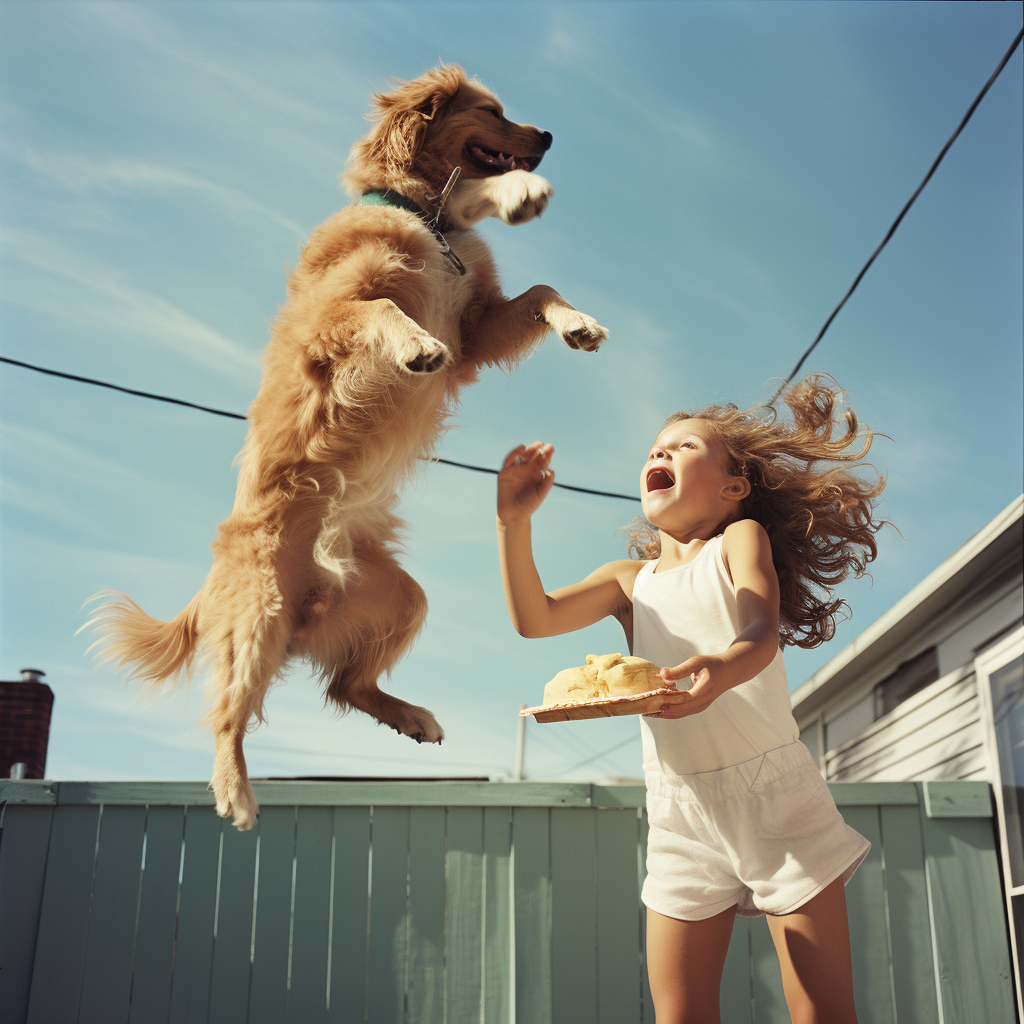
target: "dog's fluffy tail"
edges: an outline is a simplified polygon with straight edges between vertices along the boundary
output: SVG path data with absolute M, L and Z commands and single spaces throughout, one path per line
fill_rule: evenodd
M 199 645 L 199 617 L 202 595 L 201 590 L 176 618 L 168 622 L 157 620 L 148 615 L 128 595 L 112 590 L 102 590 L 92 600 L 108 599 L 83 628 L 92 628 L 101 637 L 90 648 L 101 663 L 113 661 L 120 667 L 131 666 L 131 678 L 136 678 L 156 686 L 166 682 L 177 683 L 183 671 L 187 676 L 191 675 Z

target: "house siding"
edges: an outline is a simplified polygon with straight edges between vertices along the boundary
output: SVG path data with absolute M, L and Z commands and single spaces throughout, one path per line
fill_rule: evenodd
M 831 781 L 878 781 L 953 780 L 969 778 L 987 778 L 987 764 L 976 682 L 973 671 L 963 667 L 934 682 L 872 725 L 857 737 L 827 752 L 825 758 L 825 775 Z
M 1024 1021 L 1021 958 L 1024 954 L 1024 882 L 1019 870 L 1021 827 L 1011 790 L 1021 782 L 1015 747 L 1022 727 L 1019 702 L 1021 657 L 1024 653 L 1024 546 L 1022 542 L 1023 494 L 1007 507 L 793 693 L 793 711 L 802 735 L 827 780 L 835 790 L 878 784 L 949 788 L 977 782 L 995 798 L 995 833 L 1000 848 L 1008 935 L 1011 941 L 1017 1021 Z M 968 1003 L 970 1020 L 996 1020 Z M 998 677 L 998 708 L 993 707 L 993 681 Z M 887 852 L 886 861 L 899 874 L 898 860 Z
M 1024 605 L 1019 547 L 1006 565 L 960 599 L 889 657 L 879 662 L 859 683 L 837 696 L 814 717 L 797 719 L 805 738 L 824 735 L 824 754 L 812 748 L 827 781 L 994 780 L 994 770 L 989 761 L 974 670 L 975 656 L 1022 620 Z M 935 646 L 942 676 L 877 720 L 873 720 L 875 687 L 901 664 Z M 824 728 L 816 732 L 819 718 Z

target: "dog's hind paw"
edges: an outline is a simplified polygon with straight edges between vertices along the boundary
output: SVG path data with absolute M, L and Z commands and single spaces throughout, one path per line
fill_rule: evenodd
M 573 310 L 573 314 L 565 325 L 560 327 L 559 334 L 566 345 L 573 349 L 581 349 L 585 351 L 597 351 L 600 345 L 607 337 L 608 332 L 592 318 Z
M 419 744 L 426 742 L 439 744 L 444 737 L 444 731 L 429 710 L 413 705 L 407 705 L 399 731 Z
M 217 816 L 231 819 L 234 826 L 240 831 L 249 831 L 259 820 L 259 807 L 252 787 L 247 781 L 237 785 L 223 785 L 215 778 L 209 787 L 215 792 Z

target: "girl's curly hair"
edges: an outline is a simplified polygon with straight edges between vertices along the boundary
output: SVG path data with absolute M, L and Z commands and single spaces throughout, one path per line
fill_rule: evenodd
M 813 649 L 834 636 L 836 615 L 849 608 L 845 601 L 833 598 L 833 589 L 851 573 L 860 578 L 877 553 L 874 535 L 886 522 L 873 518 L 874 504 L 885 487 L 884 477 L 856 477 L 850 470 L 860 468 L 875 436 L 866 425 L 858 452 L 847 451 L 861 439 L 856 415 L 848 409 L 844 411 L 845 431 L 837 436 L 837 405 L 843 393 L 831 378 L 810 375 L 789 388 L 782 397 L 792 413 L 792 422 L 780 420 L 775 409 L 765 404 L 742 412 L 734 405 L 710 405 L 693 413 L 679 412 L 669 418 L 664 425 L 693 417 L 709 422 L 727 450 L 732 474 L 745 476 L 752 489 L 740 508 L 739 518 L 752 518 L 763 526 L 769 536 L 780 588 L 780 644 Z M 660 556 L 659 532 L 642 517 L 628 527 L 631 558 L 652 559 Z

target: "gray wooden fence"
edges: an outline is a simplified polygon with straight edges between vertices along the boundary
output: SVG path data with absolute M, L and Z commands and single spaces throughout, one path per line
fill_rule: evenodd
M 262 812 L 258 828 L 241 834 L 215 816 L 205 784 L 31 782 L 0 782 L 0 1023 L 101 1024 L 436 1022 L 451 1024 L 649 1024 L 655 1020 L 643 968 L 643 911 L 639 900 L 646 832 L 643 788 L 575 784 L 450 782 L 264 783 L 255 785 Z M 872 851 L 847 888 L 860 1023 L 997 1024 L 1014 1021 L 1008 944 L 987 783 L 843 783 L 830 787 L 845 818 L 872 842 Z M 788 1021 L 777 962 L 764 919 L 737 919 L 722 990 L 725 1024 Z

